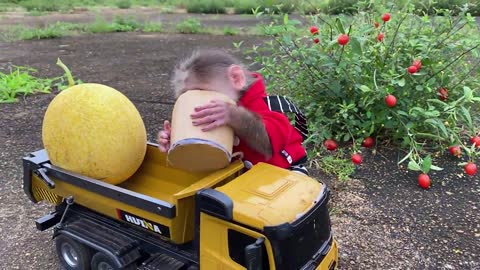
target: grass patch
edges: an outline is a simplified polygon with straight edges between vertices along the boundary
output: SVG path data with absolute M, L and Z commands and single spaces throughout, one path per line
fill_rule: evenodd
M 316 165 L 325 173 L 328 175 L 335 175 L 341 181 L 345 181 L 349 180 L 351 175 L 355 172 L 355 167 L 352 162 L 341 157 L 342 155 L 337 156 L 331 155 L 326 155 L 317 160 L 319 161 L 315 160 Z
M 255 10 L 259 4 L 258 5 L 258 1 L 252 0 L 241 0 L 243 1 L 238 1 L 234 2 L 233 6 L 234 8 L 234 12 L 237 14 L 253 14 L 253 11 L 251 10 Z
M 50 24 L 44 27 L 38 28 L 34 28 L 23 26 L 17 26 L 12 28 L 8 31 L 4 33 L 1 33 L 0 40 L 7 41 L 27 40 L 38 39 L 46 39 L 57 38 L 72 35 L 72 33 L 84 30 L 84 25 L 80 24 L 61 22 L 55 22 L 57 23 Z
M 118 16 L 113 19 L 111 23 L 107 22 L 103 17 L 97 16 L 95 22 L 87 25 L 86 27 L 86 31 L 92 33 L 98 33 L 121 32 L 129 32 L 138 30 L 141 28 L 141 24 L 134 18 L 130 16 L 126 17 L 120 17 Z
M 224 26 L 223 33 L 225 35 L 235 35 L 239 34 L 239 31 L 236 29 L 232 27 L 228 26 L 226 26 L 225 28 Z
M 19 1 L 19 5 L 24 8 L 28 11 L 30 12 L 34 11 L 41 12 L 64 11 L 67 11 L 73 9 L 74 5 L 73 6 L 73 1 L 53 0 L 27 0 L 25 1 Z
M 211 14 L 226 13 L 225 1 L 221 0 L 191 0 L 185 2 L 185 7 L 188 13 L 204 13 Z
M 0 72 L 0 103 L 12 103 L 18 101 L 18 96 L 24 96 L 37 93 L 51 93 L 53 84 L 56 80 L 61 78 L 45 79 L 36 77 L 31 75 L 37 71 L 33 68 L 25 67 L 19 67 L 15 66 L 10 68 L 10 72 L 6 73 Z
M 131 8 L 132 4 L 133 3 L 129 0 L 120 0 L 116 2 L 116 6 L 121 9 L 127 9 Z
M 148 22 L 143 25 L 143 31 L 146 32 L 162 32 L 163 30 L 162 24 L 160 23 Z
M 201 22 L 197 19 L 193 18 L 189 18 L 185 20 L 176 25 L 176 30 L 180 32 L 180 33 L 189 34 L 195 34 L 200 32 L 202 26 Z

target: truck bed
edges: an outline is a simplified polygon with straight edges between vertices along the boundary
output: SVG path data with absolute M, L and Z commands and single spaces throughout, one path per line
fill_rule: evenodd
M 194 196 L 199 190 L 223 184 L 241 173 L 243 166 L 241 161 L 232 162 L 228 167 L 213 172 L 191 173 L 166 166 L 166 155 L 159 151 L 156 144 L 148 143 L 146 155 L 142 164 L 135 174 L 122 183 L 115 185 L 74 173 L 55 166 L 50 163 L 46 151 L 42 150 L 32 153 L 24 158 L 24 188 L 32 201 L 37 202 L 45 200 L 58 205 L 64 198 L 72 197 L 75 203 L 110 217 L 143 226 L 154 233 L 159 230 L 151 230 L 157 226 L 161 232 L 157 235 L 178 244 L 192 241 L 194 233 L 194 213 L 195 205 Z M 134 222 L 126 216 L 135 217 Z

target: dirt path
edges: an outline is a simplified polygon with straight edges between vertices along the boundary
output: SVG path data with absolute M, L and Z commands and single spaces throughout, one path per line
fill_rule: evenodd
M 365 163 L 359 167 L 354 180 L 342 189 L 334 192 L 334 205 L 333 227 L 340 244 L 340 269 L 480 269 L 480 209 L 480 177 L 465 177 L 455 165 L 456 161 L 448 159 L 440 164 L 447 166 L 445 171 L 431 175 L 435 185 L 428 191 L 420 190 L 415 183 L 416 177 L 396 167 L 396 152 L 388 150 L 379 150 L 379 155 L 365 157 Z M 201 46 L 233 49 L 232 42 L 242 40 L 248 37 L 237 37 L 194 35 L 167 35 L 163 34 L 147 35 L 135 33 L 116 33 L 110 34 L 13 43 L 0 43 L 0 69 L 4 69 L 10 64 L 31 66 L 39 70 L 39 75 L 49 77 L 60 75 L 62 71 L 55 64 L 57 57 L 70 67 L 75 76 L 85 81 L 107 84 L 125 93 L 137 106 L 146 124 L 149 140 L 154 140 L 162 119 L 169 117 L 173 100 L 168 87 L 169 70 L 176 59 L 194 47 Z M 31 96 L 18 103 L 0 105 L 0 248 L 0 269 L 58 269 L 50 232 L 37 232 L 33 221 L 51 209 L 44 205 L 33 205 L 23 193 L 21 159 L 27 153 L 41 148 L 41 126 L 43 115 L 54 94 Z M 251 39 L 244 46 L 250 46 L 261 41 Z M 317 178 L 330 180 L 317 171 Z

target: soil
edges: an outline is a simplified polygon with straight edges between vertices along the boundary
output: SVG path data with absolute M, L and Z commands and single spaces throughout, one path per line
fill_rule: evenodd
M 397 164 L 403 153 L 384 147 L 379 147 L 376 151 L 365 150 L 364 162 L 357 168 L 352 180 L 342 183 L 314 168 L 310 169 L 316 178 L 326 182 L 332 191 L 332 224 L 340 249 L 340 269 L 480 269 L 480 176 L 467 177 L 456 163 L 460 161 L 444 154 L 438 157 L 437 162 L 445 170 L 431 173 L 433 184 L 429 190 L 422 190 L 416 183 L 417 174 L 408 172 Z M 233 49 L 232 42 L 245 41 L 245 46 L 259 45 L 263 41 L 261 37 L 125 33 L 114 33 L 47 40 L 0 43 L 0 69 L 4 71 L 11 65 L 27 65 L 37 69 L 40 77 L 54 77 L 62 74 L 62 70 L 55 64 L 58 56 L 70 68 L 75 76 L 85 82 L 99 82 L 118 89 L 134 102 L 142 116 L 148 131 L 148 140 L 153 141 L 163 120 L 169 118 L 173 103 L 173 98 L 169 86 L 170 71 L 175 61 L 195 47 L 214 47 L 227 49 L 242 58 L 241 52 Z M 44 204 L 34 205 L 27 198 L 22 188 L 22 157 L 31 152 L 42 148 L 41 129 L 43 115 L 49 103 L 57 92 L 50 94 L 39 94 L 22 98 L 15 104 L 0 104 L 0 224 L 0 269 L 59 269 L 50 231 L 41 232 L 36 230 L 34 221 L 51 210 L 51 206 Z

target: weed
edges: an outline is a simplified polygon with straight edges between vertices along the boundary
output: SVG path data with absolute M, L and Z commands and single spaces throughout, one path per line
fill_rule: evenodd
M 336 155 L 326 155 L 321 158 L 317 164 L 320 169 L 327 174 L 332 175 L 336 175 L 340 181 L 345 181 L 349 180 L 351 175 L 355 172 L 355 167 L 353 163 L 348 160 L 342 157 L 341 150 L 339 150 L 339 155 L 335 156 Z
M 67 34 L 67 30 L 63 28 L 59 27 L 55 24 L 51 25 L 47 25 L 46 27 L 42 28 L 31 28 L 21 27 L 17 28 L 18 33 L 17 35 L 19 39 L 24 40 L 41 39 L 45 39 L 61 37 L 65 36 Z
M 0 103 L 10 103 L 18 101 L 17 95 L 18 96 L 23 94 L 25 96 L 30 94 L 39 93 L 50 93 L 52 89 L 52 83 L 59 78 L 50 79 L 46 79 L 38 78 L 31 74 L 37 71 L 33 68 L 25 67 L 21 67 L 13 66 L 14 70 L 11 66 L 8 74 L 0 72 Z
M 120 32 L 125 32 L 134 31 L 140 29 L 141 24 L 132 17 L 115 17 L 111 23 L 107 22 L 103 17 L 97 16 L 95 22 L 88 25 L 86 30 L 92 33 L 97 33 Z
M 197 19 L 193 18 L 189 18 L 185 20 L 178 24 L 177 24 L 176 28 L 180 33 L 193 34 L 200 32 L 200 30 L 202 26 L 201 22 Z
M 116 2 L 116 6 L 121 9 L 128 9 L 132 6 L 132 2 L 129 0 L 120 0 Z
M 253 14 L 253 10 L 255 10 L 259 4 L 258 5 L 258 1 L 254 0 L 245 0 L 241 1 L 238 1 L 234 2 L 234 12 L 237 14 Z
M 226 11 L 225 6 L 225 2 L 222 0 L 193 0 L 189 1 L 186 1 L 185 4 L 187 11 L 191 13 L 225 13 Z
M 33 11 L 42 12 L 61 11 L 65 11 L 73 9 L 73 2 L 71 1 L 53 0 L 29 0 L 25 1 L 22 1 L 18 3 L 29 12 Z
M 224 27 L 223 32 L 224 35 L 236 35 L 240 32 L 238 30 L 229 26 L 225 26 L 227 27 Z
M 162 24 L 160 23 L 149 22 L 145 24 L 144 23 L 143 30 L 145 32 L 162 32 Z

